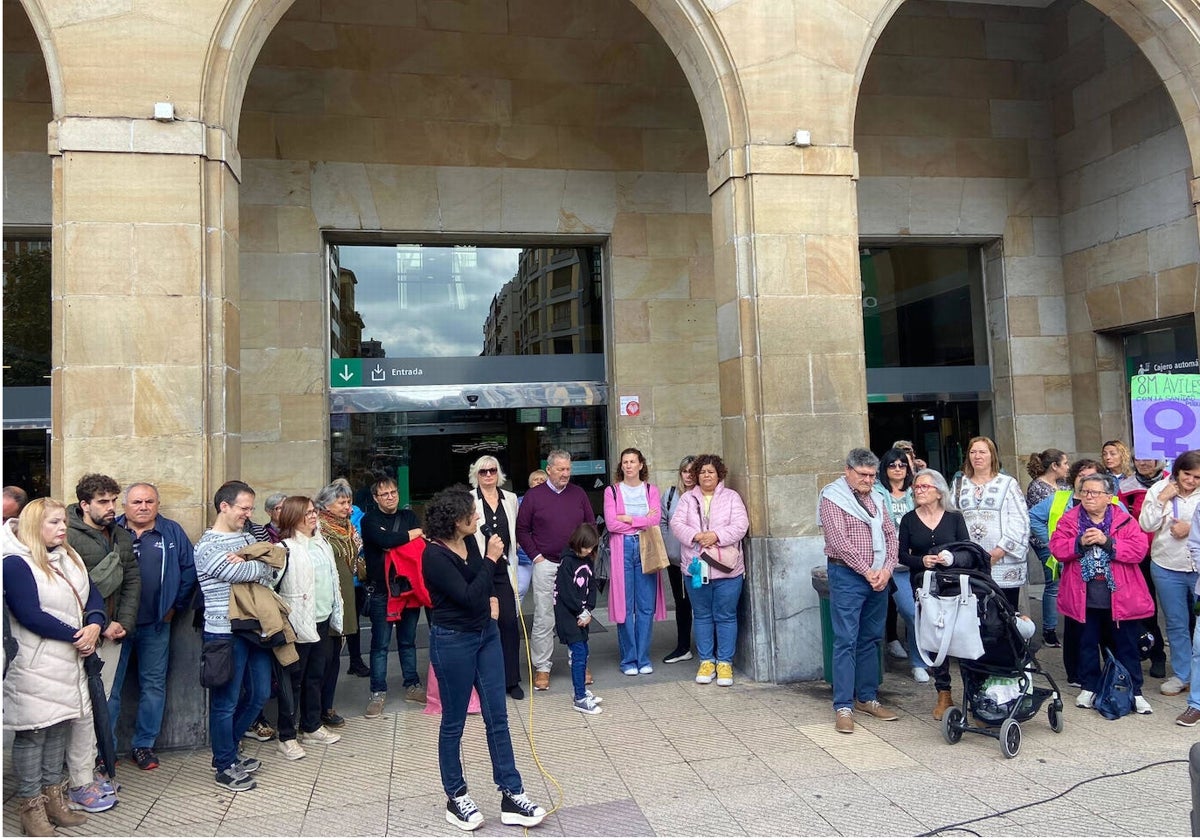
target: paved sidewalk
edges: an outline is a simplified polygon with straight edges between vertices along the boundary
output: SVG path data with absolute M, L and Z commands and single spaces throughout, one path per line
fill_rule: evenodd
M 570 708 L 571 687 L 563 653 L 550 690 L 509 704 L 512 733 L 528 793 L 545 806 L 560 806 L 532 835 L 559 836 L 916 835 L 953 822 L 978 818 L 1059 794 L 1083 779 L 1186 756 L 1199 731 L 1173 724 L 1186 699 L 1158 695 L 1159 680 L 1147 680 L 1146 693 L 1156 713 L 1112 722 L 1070 705 L 1076 691 L 1069 688 L 1064 733 L 1051 733 L 1044 711 L 1026 724 L 1019 756 L 1005 760 L 996 740 L 968 734 L 956 745 L 947 745 L 931 715 L 933 688 L 912 682 L 906 663 L 889 662 L 881 699 L 902 711 L 898 722 L 859 720 L 851 737 L 833 732 L 830 688 L 821 682 L 775 687 L 739 679 L 732 689 L 693 683 L 696 661 L 658 666 L 654 675 L 629 679 L 616 670 L 615 633 L 593 634 L 594 691 L 604 698 L 604 714 L 584 717 Z M 94 836 L 338 836 L 419 835 L 463 836 L 446 822 L 436 760 L 437 719 L 392 693 L 382 719 L 362 719 L 367 680 L 342 676 L 338 704 L 348 722 L 337 745 L 308 747 L 307 759 L 285 762 L 272 743 L 243 742 L 264 763 L 257 790 L 236 795 L 214 786 L 207 750 L 165 752 L 159 769 L 143 773 L 124 761 L 117 774 L 124 785 L 120 806 L 63 835 Z M 1105 836 L 1188 835 L 1190 791 L 1186 764 L 1179 763 L 1085 785 L 1052 802 L 972 823 L 967 828 L 986 836 L 1100 835 Z M 463 745 L 468 780 L 486 818 L 479 835 L 517 835 L 521 830 L 500 825 L 482 721 L 471 715 Z M 10 776 L 5 777 L 4 834 L 19 837 Z M 656 664 L 668 649 L 673 628 L 661 623 L 656 633 Z M 562 786 L 562 792 L 539 772 L 528 738 L 532 731 L 540 766 Z M 1058 651 L 1045 652 L 1050 666 L 1062 662 Z

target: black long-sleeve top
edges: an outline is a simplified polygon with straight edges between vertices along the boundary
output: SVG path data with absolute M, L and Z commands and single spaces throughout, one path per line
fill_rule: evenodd
M 927 554 L 937 554 L 943 546 L 953 542 L 968 541 L 970 537 L 964 518 L 960 512 L 946 509 L 936 528 L 931 530 L 919 517 L 916 510 L 906 513 L 902 519 L 898 529 L 899 551 L 899 562 L 911 569 L 910 580 L 914 593 L 921 583 L 922 574 L 925 570 L 923 559 Z
M 597 595 L 590 559 L 581 559 L 568 548 L 561 557 L 559 569 L 556 574 L 554 611 L 556 632 L 562 642 L 568 644 L 589 639 L 588 627 L 579 627 L 576 621 L 584 609 L 595 610 Z
M 480 632 L 491 619 L 489 598 L 493 595 L 493 570 L 491 561 L 481 556 L 473 537 L 464 541 L 467 553 L 465 561 L 442 543 L 430 541 L 423 553 L 423 575 L 433 606 L 432 625 L 463 632 Z
M 385 579 L 384 554 L 390 549 L 409 543 L 409 531 L 421 528 L 415 512 L 408 508 L 402 508 L 391 514 L 387 514 L 377 509 L 365 513 L 360 523 L 360 532 L 363 543 L 363 554 L 367 571 L 367 582 L 374 585 L 376 592 L 387 594 L 387 583 Z

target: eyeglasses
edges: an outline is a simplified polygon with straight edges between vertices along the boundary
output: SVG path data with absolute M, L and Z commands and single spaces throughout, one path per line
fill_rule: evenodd
M 374 494 L 376 498 L 387 498 L 398 497 L 398 491 L 394 489 L 387 491 L 382 491 Z
M 481 475 L 490 474 L 495 474 L 498 472 L 498 468 L 492 467 L 482 467 L 477 470 L 477 473 Z
M 853 469 L 853 472 L 861 478 L 866 479 L 873 479 L 877 477 L 877 471 L 864 471 L 857 469 Z
M 305 516 L 317 516 L 318 512 L 314 509 L 310 509 L 305 512 Z
M 930 490 L 937 490 L 936 486 L 932 484 L 913 484 L 911 489 L 915 492 L 917 491 Z
M 1080 497 L 1089 498 L 1101 497 L 1109 495 L 1107 490 L 1081 490 L 1079 493 Z
M 252 514 L 254 510 L 254 505 L 246 506 L 241 506 L 235 505 L 234 507 L 235 509 L 248 515 Z

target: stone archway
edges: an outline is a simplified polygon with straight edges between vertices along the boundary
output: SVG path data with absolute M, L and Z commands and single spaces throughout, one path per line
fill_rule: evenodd
M 699 104 L 712 162 L 727 150 L 745 144 L 748 136 L 747 119 L 732 61 L 705 4 L 696 0 L 633 0 L 634 4 L 651 23 L 676 56 Z M 248 3 L 229 3 L 216 29 L 207 57 L 201 95 L 201 120 L 209 125 L 224 127 L 236 143 L 242 102 L 251 70 L 263 45 L 275 26 L 291 6 L 294 0 L 254 0 Z
M 40 2 L 36 0 L 19 0 L 36 34 L 46 67 L 50 88 L 52 110 L 55 120 L 63 114 L 63 84 L 60 64 L 50 25 Z
M 1196 75 L 1200 65 L 1200 11 L 1194 4 L 1175 0 L 1085 0 L 1116 23 L 1138 47 L 1155 69 L 1169 93 L 1185 130 L 1194 166 L 1200 165 L 1200 80 Z M 875 17 L 858 62 L 853 91 L 853 103 L 849 116 L 852 137 L 860 86 L 869 60 L 882 33 L 906 0 L 887 0 Z

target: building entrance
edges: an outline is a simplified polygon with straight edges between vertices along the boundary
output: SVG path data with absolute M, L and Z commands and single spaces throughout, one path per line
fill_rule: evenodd
M 882 455 L 896 440 L 911 440 L 918 457 L 926 461 L 929 467 L 941 472 L 949 481 L 962 466 L 968 441 L 973 437 L 989 432 L 981 432 L 981 414 L 987 415 L 986 406 L 974 401 L 931 400 L 920 402 L 893 402 L 872 404 L 867 407 L 871 450 Z

